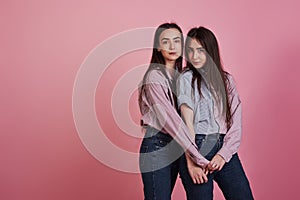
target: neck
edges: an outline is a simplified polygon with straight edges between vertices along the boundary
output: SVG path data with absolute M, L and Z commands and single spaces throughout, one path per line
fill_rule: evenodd
M 164 62 L 166 62 L 165 66 L 166 64 L 166 68 L 173 69 L 175 68 L 175 61 L 171 61 L 167 60 Z
M 175 61 L 166 61 L 166 64 L 165 64 L 167 72 L 169 73 L 172 78 L 173 78 L 175 71 Z

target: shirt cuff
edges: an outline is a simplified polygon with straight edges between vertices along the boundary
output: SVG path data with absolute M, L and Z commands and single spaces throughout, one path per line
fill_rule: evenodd
M 229 162 L 232 157 L 232 154 L 230 150 L 224 146 L 219 150 L 218 154 L 222 156 L 224 158 L 225 162 Z
M 194 162 L 198 165 L 204 168 L 209 164 L 209 161 L 203 157 L 203 159 L 199 159 L 201 158 L 194 156 L 190 151 L 189 155 L 193 161 Z

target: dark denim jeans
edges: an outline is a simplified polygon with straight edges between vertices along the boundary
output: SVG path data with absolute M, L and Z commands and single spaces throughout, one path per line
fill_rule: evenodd
M 180 176 L 185 189 L 188 200 L 213 200 L 213 181 L 216 181 L 218 185 L 223 193 L 224 197 L 228 200 L 250 200 L 254 199 L 251 190 L 249 183 L 238 156 L 238 154 L 234 154 L 230 161 L 224 165 L 221 171 L 215 172 L 208 175 L 208 182 L 203 184 L 194 184 L 188 172 L 185 155 L 182 155 L 180 163 Z M 196 135 L 195 139 L 196 143 L 203 155 L 206 159 L 211 160 L 213 157 L 219 150 L 222 147 L 223 143 L 224 136 L 220 136 L 216 137 L 208 138 L 204 135 Z
M 183 153 L 182 149 L 173 139 L 170 135 L 160 132 L 152 127 L 147 127 L 147 131 L 145 136 L 142 142 L 140 150 L 140 167 L 144 188 L 144 200 L 171 200 L 171 195 L 178 175 L 180 158 Z

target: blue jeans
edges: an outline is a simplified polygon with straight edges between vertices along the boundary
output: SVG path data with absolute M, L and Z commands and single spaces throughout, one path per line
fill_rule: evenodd
M 221 171 L 214 172 L 208 175 L 208 182 L 203 184 L 194 184 L 188 172 L 185 155 L 182 155 L 180 163 L 180 176 L 185 189 L 188 200 L 213 200 L 213 181 L 216 181 L 222 192 L 224 196 L 227 200 L 254 200 L 251 190 L 250 185 L 242 166 L 237 153 L 234 154 L 229 162 L 225 164 Z M 201 152 L 205 152 L 203 155 L 206 159 L 211 160 L 215 154 L 219 151 L 223 144 L 224 136 L 220 135 L 216 137 L 207 138 L 207 136 L 203 135 L 196 135 L 195 141 L 197 145 Z
M 178 175 L 180 158 L 182 156 L 183 152 L 182 148 L 176 143 L 170 135 L 160 132 L 152 127 L 147 127 L 146 134 L 142 142 L 140 149 L 140 167 L 144 188 L 144 200 L 171 200 L 171 195 Z

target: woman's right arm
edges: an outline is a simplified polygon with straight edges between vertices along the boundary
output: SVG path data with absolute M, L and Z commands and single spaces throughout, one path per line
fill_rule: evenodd
M 190 175 L 195 185 L 196 184 L 200 184 L 205 183 L 208 181 L 207 177 L 207 173 L 205 169 L 203 169 L 195 164 L 190 158 L 187 154 L 186 156 L 187 162 L 187 167 Z M 191 134 L 192 134 L 192 138 L 195 138 L 195 133 L 193 124 L 194 114 L 193 110 L 185 104 L 182 104 L 180 107 L 181 115 Z

